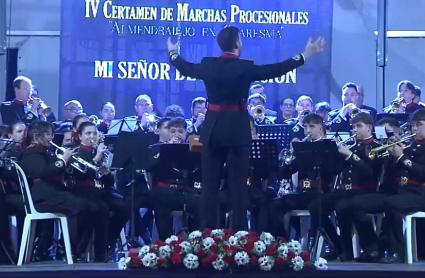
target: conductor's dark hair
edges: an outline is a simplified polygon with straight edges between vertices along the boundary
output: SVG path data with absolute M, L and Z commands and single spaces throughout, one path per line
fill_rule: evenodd
M 53 132 L 53 126 L 51 123 L 44 121 L 35 121 L 31 123 L 28 129 L 28 138 L 31 142 L 32 141 L 37 138 L 42 136 L 50 131 Z
M 351 124 L 355 124 L 359 122 L 361 122 L 367 125 L 371 125 L 372 126 L 374 125 L 374 121 L 372 116 L 368 113 L 364 112 L 361 112 L 357 114 L 351 119 Z
M 415 111 L 412 116 L 411 121 L 412 122 L 425 121 L 425 109 L 419 109 Z
M 79 125 L 81 126 L 79 126 L 77 131 L 79 135 L 83 135 L 82 134 L 85 128 L 89 126 L 93 126 L 96 127 L 96 126 L 93 122 L 87 121 L 89 122 L 84 122 Z
M 186 129 L 187 128 L 187 124 L 184 118 L 180 117 L 174 117 L 176 118 L 172 118 L 167 124 L 167 128 L 175 127 L 176 128 L 182 128 Z
M 226 27 L 220 31 L 217 37 L 217 42 L 220 48 L 223 52 L 227 51 L 231 51 L 236 48 L 237 48 L 237 42 L 239 39 L 239 30 L 238 28 L 233 26 L 228 26 L 230 27 Z

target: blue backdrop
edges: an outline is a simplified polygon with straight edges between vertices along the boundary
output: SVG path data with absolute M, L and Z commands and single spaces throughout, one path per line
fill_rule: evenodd
M 226 25 L 233 25 L 241 28 L 243 44 L 242 58 L 254 60 L 258 64 L 273 63 L 293 56 L 303 50 L 308 37 L 324 36 L 327 42 L 326 50 L 322 55 L 314 57 L 307 65 L 277 80 L 270 80 L 264 83 L 266 90 L 268 107 L 276 108 L 280 99 L 287 96 L 297 97 L 302 94 L 310 95 L 314 101 L 329 100 L 330 86 L 329 82 L 331 61 L 330 52 L 332 25 L 332 0 L 293 0 L 275 1 L 253 0 L 191 0 L 181 1 L 158 0 L 62 0 L 61 44 L 60 98 L 60 105 L 71 99 L 80 99 L 87 114 L 98 113 L 102 102 L 111 101 L 116 105 L 117 117 L 134 115 L 134 101 L 138 94 L 146 93 L 151 96 L 155 106 L 161 111 L 168 105 L 173 103 L 181 105 L 189 117 L 190 103 L 195 96 L 205 96 L 204 84 L 198 80 L 188 80 L 177 73 L 175 69 L 168 64 L 166 41 L 169 36 L 178 37 L 181 43 L 181 55 L 190 61 L 198 62 L 205 56 L 219 56 L 220 52 L 215 40 L 218 31 Z

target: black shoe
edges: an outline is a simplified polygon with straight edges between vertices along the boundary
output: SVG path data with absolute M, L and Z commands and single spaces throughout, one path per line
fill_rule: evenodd
M 329 252 L 324 254 L 323 258 L 327 260 L 328 261 L 334 261 L 340 259 L 341 259 L 340 256 L 341 254 L 338 252 L 334 250 L 332 250 Z
M 393 253 L 395 254 L 383 258 L 379 260 L 380 263 L 389 264 L 405 263 L 404 262 L 404 260 L 400 254 L 396 253 Z
M 357 262 L 371 263 L 375 263 L 379 261 L 380 261 L 381 257 L 378 251 L 374 250 L 376 251 L 365 252 L 361 253 L 361 255 L 357 258 L 356 259 Z

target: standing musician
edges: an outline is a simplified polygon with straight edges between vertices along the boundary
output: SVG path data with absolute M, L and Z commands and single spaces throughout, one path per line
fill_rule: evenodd
M 279 179 L 283 178 L 290 179 L 293 174 L 298 172 L 298 185 L 296 188 L 295 194 L 289 194 L 279 198 L 275 199 L 271 205 L 271 214 L 276 220 L 272 221 L 271 224 L 272 232 L 276 235 L 284 234 L 286 237 L 290 234 L 285 230 L 282 220 L 285 214 L 292 210 L 307 210 L 311 202 L 317 198 L 319 194 L 326 193 L 331 191 L 331 182 L 334 176 L 333 174 L 321 175 L 317 172 L 316 167 L 306 170 L 308 169 L 299 168 L 297 158 L 290 157 L 292 158 L 284 158 L 285 162 L 282 165 L 279 171 Z M 323 119 L 318 114 L 311 113 L 303 118 L 303 126 L 305 134 L 304 142 L 314 142 L 322 140 L 325 138 L 325 129 Z
M 188 125 L 188 133 L 191 135 L 199 135 L 203 125 L 203 123 L 205 119 L 205 115 L 207 110 L 206 105 L 206 99 L 203 97 L 197 97 L 192 100 L 191 109 L 191 113 L 192 115 L 191 119 L 187 119 L 186 121 Z
M 91 203 L 84 199 L 77 196 L 66 190 L 64 182 L 64 176 L 66 167 L 75 151 L 66 149 L 61 156 L 57 156 L 49 150 L 49 143 L 53 138 L 53 125 L 47 122 L 39 121 L 35 121 L 29 126 L 28 133 L 30 144 L 22 153 L 21 158 L 21 164 L 30 181 L 32 197 L 36 209 L 41 212 L 46 212 L 63 213 L 68 217 L 71 240 L 73 244 L 75 255 L 80 256 L 85 250 L 87 245 L 83 235 L 87 234 L 91 235 L 91 223 L 97 222 L 98 216 L 96 209 Z
M 76 155 L 99 169 L 97 171 L 91 168 L 87 167 L 84 173 L 74 169 L 72 177 L 72 190 L 76 195 L 89 200 L 95 203 L 98 208 L 102 211 L 101 215 L 104 219 L 98 219 L 103 224 L 95 227 L 95 245 L 102 250 L 108 246 L 112 247 L 110 251 L 114 251 L 116 240 L 119 236 L 121 230 L 129 218 L 129 208 L 121 195 L 114 190 L 114 178 L 107 167 L 104 163 L 105 155 L 108 149 L 103 142 L 98 142 L 98 132 L 94 123 L 90 122 L 83 122 L 78 129 L 78 133 L 80 144 L 77 150 Z M 103 251 L 99 251 L 101 257 Z M 110 213 L 113 216 L 109 217 Z
M 259 66 L 248 60 L 239 59 L 242 47 L 238 28 L 231 26 L 221 30 L 217 37 L 217 41 L 222 51 L 221 57 L 204 58 L 200 63 L 190 63 L 184 60 L 178 53 L 178 44 L 172 44 L 170 37 L 167 44 L 171 63 L 184 75 L 204 80 L 208 99 L 208 109 L 200 139 L 203 144 L 202 153 L 203 176 L 202 181 L 203 187 L 201 200 L 202 227 L 218 228 L 218 196 L 220 180 L 220 173 L 226 161 L 228 173 L 232 203 L 232 227 L 237 230 L 245 230 L 247 226 L 246 215 L 248 207 L 246 182 L 248 177 L 249 155 L 251 139 L 249 115 L 246 110 L 246 103 L 250 84 L 254 81 L 268 79 L 280 76 L 291 70 L 304 64 L 307 59 L 324 49 L 324 38 L 320 38 L 313 42 L 308 40 L 304 53 L 282 62 L 274 64 Z
M 309 113 L 313 112 L 314 107 L 313 105 L 313 101 L 310 96 L 302 95 L 297 99 L 296 104 L 296 108 L 297 116 L 296 118 L 292 118 L 285 121 L 284 124 L 288 124 L 292 126 L 293 138 L 295 138 L 300 139 L 304 137 L 303 120 L 305 116 Z
M 336 165 L 339 170 L 339 175 L 336 184 L 336 191 L 321 196 L 310 204 L 309 209 L 311 217 L 311 229 L 315 231 L 318 227 L 321 220 L 323 227 L 335 246 L 333 255 L 340 255 L 341 260 L 353 260 L 352 247 L 352 222 L 350 217 L 343 213 L 349 199 L 356 195 L 375 192 L 380 174 L 382 164 L 380 159 L 369 159 L 368 154 L 369 150 L 379 146 L 372 136 L 373 124 L 373 120 L 371 115 L 367 113 L 361 112 L 351 119 L 351 123 L 355 138 L 355 143 L 349 146 L 342 143 L 338 143 L 338 148 L 341 158 L 340 166 Z M 342 242 L 340 241 L 335 228 L 330 221 L 329 215 L 336 209 Z

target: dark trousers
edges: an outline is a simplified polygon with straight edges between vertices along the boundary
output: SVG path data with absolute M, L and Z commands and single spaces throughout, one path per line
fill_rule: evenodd
M 170 188 L 162 188 L 154 187 L 151 192 L 151 196 L 155 214 L 155 218 L 158 230 L 159 238 L 163 240 L 172 235 L 171 214 L 173 210 L 185 210 L 191 217 L 191 221 L 187 224 L 191 227 L 187 227 L 191 230 L 199 229 L 199 200 L 200 202 L 199 194 L 195 192 Z
M 288 194 L 280 198 L 273 200 L 270 206 L 270 215 L 272 216 L 272 220 L 270 222 L 271 231 L 276 237 L 281 235 L 287 238 L 289 237 L 289 231 L 285 230 L 283 221 L 284 215 L 288 212 L 292 210 L 308 210 L 311 202 L 318 198 L 319 194 L 318 192 L 306 192 L 302 193 Z
M 23 221 L 25 217 L 25 211 L 21 194 L 8 194 L 4 195 L 0 194 L 0 241 L 3 241 L 7 247 L 11 247 L 11 243 L 9 225 L 9 220 L 8 215 L 16 215 L 17 220 L 18 234 L 18 238 L 19 242 L 22 235 L 23 225 Z
M 209 145 L 204 145 L 202 151 L 202 179 L 201 210 L 201 227 L 219 228 L 219 220 L 218 216 L 219 204 L 219 187 L 224 163 L 226 163 L 227 171 L 227 179 L 231 202 L 232 216 L 232 227 L 236 230 L 247 230 L 247 221 L 246 217 L 248 205 L 247 183 L 249 164 L 249 157 L 250 145 L 228 147 L 224 146 L 216 147 Z

